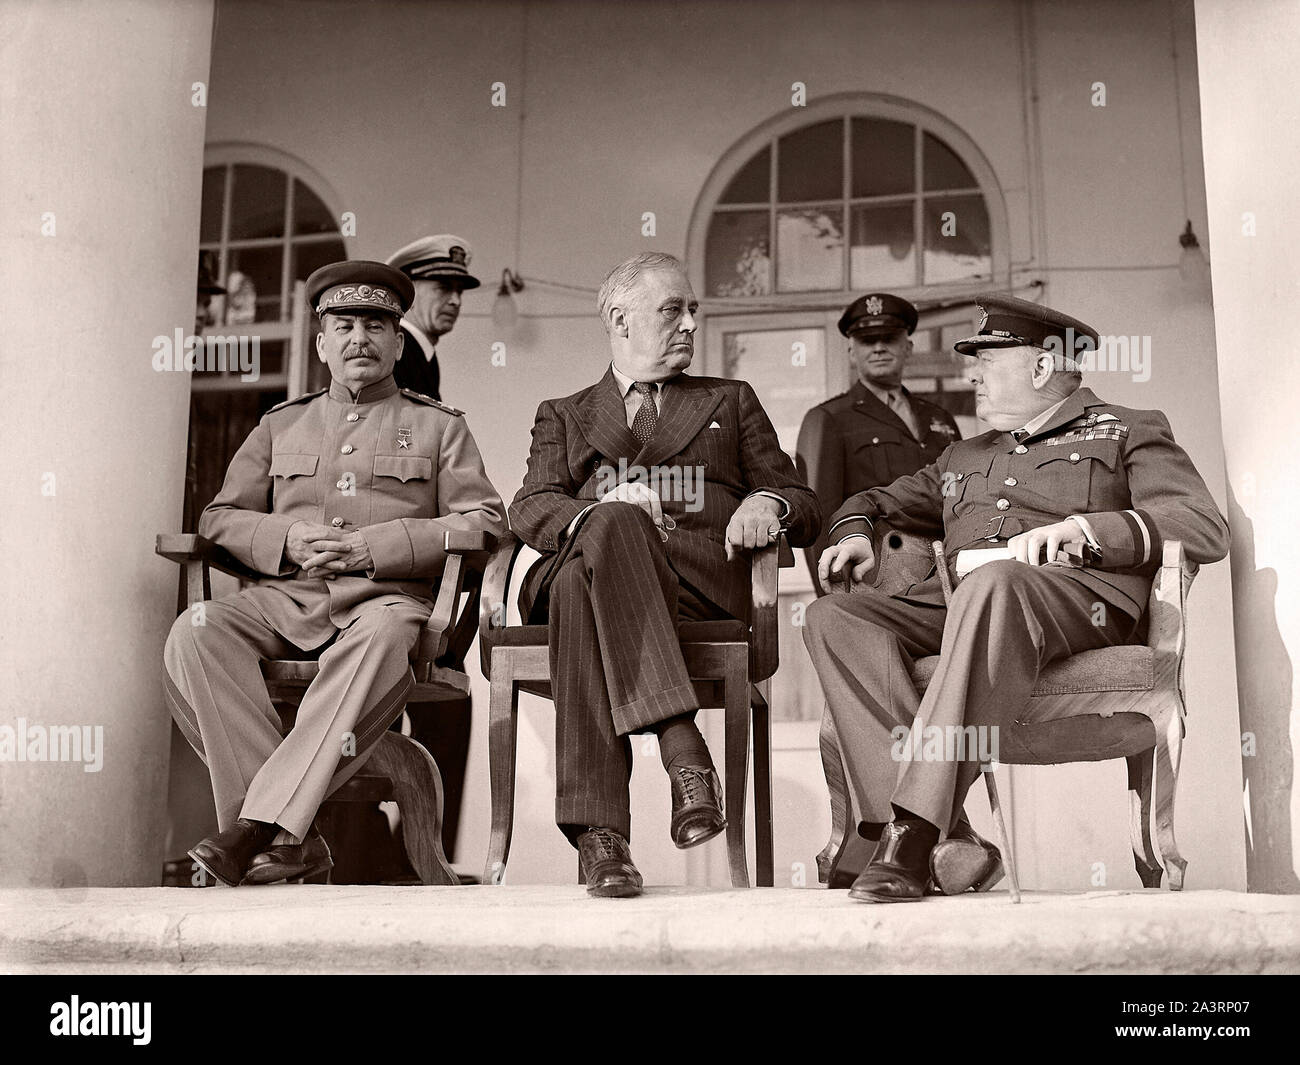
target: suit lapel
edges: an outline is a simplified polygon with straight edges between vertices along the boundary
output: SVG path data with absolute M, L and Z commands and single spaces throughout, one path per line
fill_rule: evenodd
M 682 373 L 673 380 L 663 394 L 662 406 L 653 436 L 636 456 L 636 463 L 647 468 L 678 454 L 704 429 L 708 419 L 722 399 L 721 392 Z
M 626 420 L 626 408 L 611 369 L 607 369 L 601 380 L 583 396 L 577 405 L 577 417 L 587 440 L 603 457 L 616 460 L 620 458 L 631 459 L 640 449 L 639 443 L 628 428 Z

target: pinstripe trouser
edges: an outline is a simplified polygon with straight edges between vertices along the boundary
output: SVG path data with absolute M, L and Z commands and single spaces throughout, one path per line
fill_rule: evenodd
M 629 735 L 667 719 L 696 710 L 699 705 L 683 659 L 677 635 L 677 621 L 725 618 L 726 613 L 677 578 L 651 518 L 636 505 L 619 502 L 594 506 L 548 568 L 542 592 L 528 609 L 537 624 L 543 611 L 549 626 L 550 669 L 556 713 L 556 821 L 571 839 L 576 837 L 573 826 L 607 827 L 630 836 L 629 785 L 632 757 Z
M 408 660 L 430 608 L 405 596 L 386 595 L 367 605 L 345 629 L 336 629 L 320 611 L 297 613 L 295 633 L 301 642 L 302 624 L 315 625 L 325 650 L 319 655 L 319 673 L 303 695 L 293 728 L 282 737 L 280 718 L 269 697 L 259 663 L 264 659 L 302 657 L 298 649 L 273 628 L 265 616 L 239 594 L 205 603 L 205 624 L 193 625 L 188 610 L 173 624 L 164 653 L 167 704 L 183 735 L 208 766 L 212 780 L 219 829 L 225 830 L 238 816 L 275 824 L 301 838 L 306 833 L 322 800 L 359 769 L 390 723 L 401 713 L 414 679 Z M 286 597 L 286 610 L 296 608 Z

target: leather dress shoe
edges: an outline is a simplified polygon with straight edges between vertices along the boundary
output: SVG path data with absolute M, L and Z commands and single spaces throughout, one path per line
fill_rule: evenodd
M 328 846 L 313 824 L 301 844 L 281 844 L 262 851 L 251 860 L 243 882 L 250 885 L 278 883 L 287 880 L 294 880 L 316 875 L 332 868 L 334 864 Z
M 923 831 L 923 822 L 902 820 L 892 821 L 885 825 L 870 862 L 854 882 L 849 892 L 849 898 L 867 902 L 910 902 L 923 898 L 929 874 L 930 835 Z
M 949 834 L 946 839 L 935 846 L 930 856 L 930 873 L 935 889 L 945 895 L 956 895 L 971 889 L 977 892 L 987 891 L 1004 877 L 1004 869 L 999 848 L 980 837 L 967 822 L 961 821 Z
M 670 827 L 671 838 L 677 848 L 686 849 L 699 845 L 717 836 L 726 827 L 726 820 L 722 810 L 720 781 L 715 769 L 691 766 L 674 766 L 669 772 L 672 800 L 672 811 Z
M 581 869 L 585 876 L 588 894 L 594 897 L 620 898 L 633 897 L 641 894 L 643 883 L 641 875 L 633 864 L 627 840 L 620 834 L 608 828 L 590 828 L 577 838 Z
M 214 836 L 205 838 L 186 853 L 210 875 L 227 886 L 234 887 L 240 883 L 252 858 L 265 848 L 279 831 L 276 825 L 247 819 L 239 818 L 227 829 Z

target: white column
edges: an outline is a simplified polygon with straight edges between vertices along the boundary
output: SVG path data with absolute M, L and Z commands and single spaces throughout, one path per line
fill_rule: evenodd
M 193 328 L 205 108 L 213 16 L 211 1 L 120 0 L 110 3 L 9 1 L 0 6 L 0 320 L 0 372 L 4 457 L 0 466 L 0 736 L 0 886 L 155 885 L 161 873 L 170 722 L 162 697 L 161 648 L 176 605 L 177 567 L 153 555 L 155 532 L 180 529 L 190 383 L 185 374 L 154 372 L 152 338 Z M 65 732 L 61 750 L 53 726 L 77 726 L 77 743 Z M 40 737 L 54 734 L 56 747 L 41 753 Z
M 1294 657 L 1300 650 L 1300 476 L 1297 472 L 1297 414 L 1300 409 L 1300 358 L 1296 354 L 1296 332 L 1300 325 L 1300 283 L 1297 279 L 1297 240 L 1300 236 L 1300 204 L 1295 197 L 1295 177 L 1300 171 L 1300 105 L 1294 59 L 1300 51 L 1300 6 L 1293 2 L 1198 0 L 1195 5 L 1220 392 L 1233 544 L 1231 558 L 1248 843 L 1247 882 L 1252 891 L 1297 892 L 1300 805 L 1297 801 L 1297 724 Z M 1229 831 L 1239 813 L 1223 810 L 1223 828 Z

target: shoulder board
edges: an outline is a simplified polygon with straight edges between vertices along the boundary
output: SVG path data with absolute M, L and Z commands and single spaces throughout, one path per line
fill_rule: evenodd
M 270 413 L 295 404 L 299 404 L 311 400 L 328 392 L 327 388 L 313 392 L 304 394 L 295 398 L 286 400 L 272 407 L 267 413 Z
M 451 415 L 456 416 L 463 416 L 464 412 L 425 395 L 406 388 L 401 388 L 400 391 L 404 396 L 421 403 L 438 408 Z

